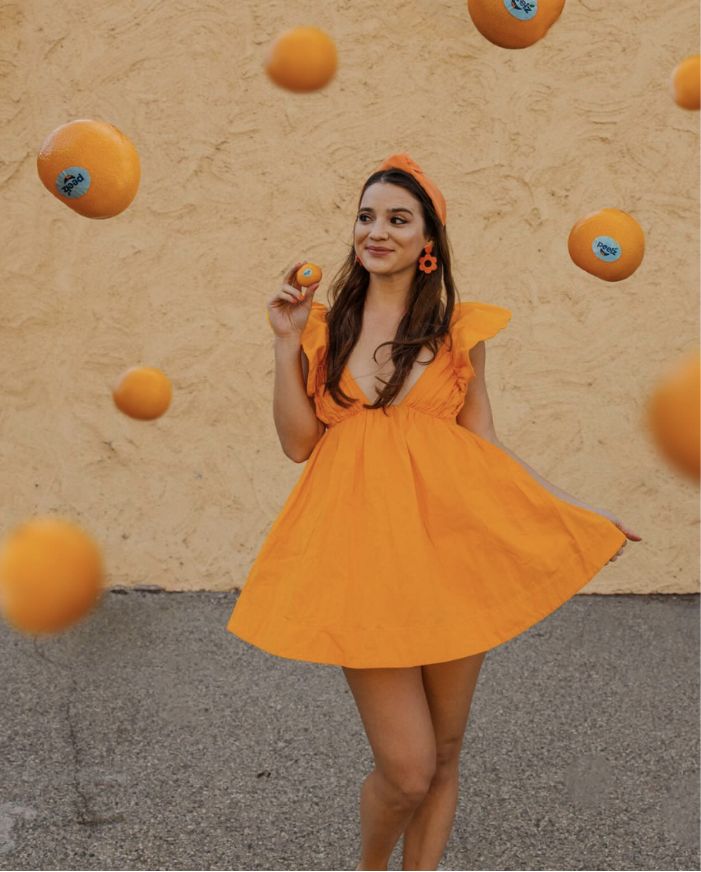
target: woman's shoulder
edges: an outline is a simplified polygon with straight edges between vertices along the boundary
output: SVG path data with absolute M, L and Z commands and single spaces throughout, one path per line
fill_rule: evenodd
M 316 301 L 312 301 L 306 325 L 303 332 L 313 332 L 325 328 L 326 324 L 328 309 L 324 304 Z
M 316 301 L 312 301 L 311 306 L 306 323 L 301 335 L 301 340 L 303 348 L 308 357 L 316 351 L 319 351 L 324 345 L 326 341 L 326 323 L 327 307 L 322 303 Z
M 451 332 L 458 346 L 469 349 L 480 340 L 490 338 L 507 326 L 512 316 L 512 311 L 505 307 L 482 301 L 473 300 L 456 302 L 451 320 Z
M 512 312 L 507 308 L 486 302 L 473 300 L 456 303 L 450 329 L 452 346 L 451 357 L 461 390 L 465 390 L 468 381 L 475 374 L 470 357 L 470 351 L 478 342 L 492 337 L 508 325 Z
M 317 374 L 323 359 L 327 342 L 327 332 L 326 319 L 327 307 L 320 302 L 312 301 L 307 321 L 301 335 L 301 341 L 302 349 L 308 361 L 309 368 L 306 380 L 306 388 L 308 396 L 313 396 L 317 387 Z
M 488 318 L 509 320 L 512 314 L 511 310 L 505 307 L 494 304 L 476 300 L 460 301 L 455 303 L 452 318 L 452 323 L 461 322 L 467 322 L 467 320 L 488 319 Z

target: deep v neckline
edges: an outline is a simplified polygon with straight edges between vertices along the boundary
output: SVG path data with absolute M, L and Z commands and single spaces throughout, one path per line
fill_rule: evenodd
M 402 406 L 405 402 L 415 390 L 424 377 L 431 366 L 435 363 L 444 347 L 445 343 L 441 343 L 432 360 L 428 361 L 417 379 L 404 396 L 398 402 L 393 401 L 387 405 L 393 406 Z M 373 405 L 351 372 L 347 364 L 346 364 L 343 371 L 347 376 L 363 399 L 369 405 Z

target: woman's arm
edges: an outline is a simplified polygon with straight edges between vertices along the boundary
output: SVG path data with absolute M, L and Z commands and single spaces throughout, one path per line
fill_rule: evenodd
M 599 511 L 557 487 L 542 477 L 530 466 L 502 443 L 497 436 L 485 380 L 485 366 L 486 352 L 483 339 L 470 349 L 470 358 L 475 376 L 470 380 L 464 404 L 455 422 L 503 450 L 519 463 L 544 487 L 555 496 L 576 506 L 594 511 Z
M 324 425 L 319 421 L 311 407 L 310 400 L 306 394 L 305 379 L 302 369 L 301 344 L 298 338 L 283 339 L 276 336 L 274 341 L 275 355 L 275 375 L 273 405 L 274 422 L 282 448 L 287 457 L 298 463 L 306 460 L 325 430 Z
M 576 506 L 593 511 L 598 512 L 599 510 L 580 500 L 568 493 L 555 486 L 540 475 L 529 465 L 508 448 L 497 438 L 488 440 L 507 453 L 525 469 L 545 488 L 557 497 Z

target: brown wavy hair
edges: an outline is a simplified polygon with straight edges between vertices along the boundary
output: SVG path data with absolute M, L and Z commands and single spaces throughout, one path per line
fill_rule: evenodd
M 435 358 L 438 349 L 449 333 L 449 328 L 457 297 L 451 270 L 450 244 L 445 230 L 428 195 L 414 177 L 396 167 L 373 173 L 364 184 L 358 200 L 358 212 L 364 191 L 374 183 L 385 182 L 404 187 L 420 201 L 427 236 L 435 242 L 431 253 L 438 261 L 438 268 L 430 273 L 421 272 L 417 266 L 409 293 L 407 310 L 398 325 L 394 339 L 379 344 L 372 356 L 375 362 L 378 349 L 387 344 L 392 345 L 391 358 L 395 369 L 389 381 L 377 377 L 385 385 L 373 404 L 362 403 L 365 408 L 381 408 L 386 416 L 386 407 L 396 397 L 424 345 L 428 344 L 434 356 L 423 365 L 429 365 Z M 330 285 L 330 306 L 327 314 L 328 336 L 325 388 L 337 404 L 345 408 L 361 400 L 348 395 L 340 387 L 340 380 L 351 352 L 360 334 L 364 304 L 369 283 L 369 273 L 357 260 L 352 240 L 347 258 Z M 446 301 L 441 300 L 443 285 L 446 291 Z

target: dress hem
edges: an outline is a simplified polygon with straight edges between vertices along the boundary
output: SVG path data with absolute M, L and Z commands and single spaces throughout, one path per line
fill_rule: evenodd
M 514 638 L 537 624 L 560 608 L 590 581 L 609 561 L 628 538 L 612 524 L 611 535 L 602 541 L 600 550 L 585 572 L 569 585 L 563 586 L 561 578 L 554 584 L 549 598 L 547 589 L 540 588 L 533 598 L 541 601 L 527 613 L 522 613 L 507 626 L 497 630 L 483 625 L 473 632 L 478 638 L 470 646 L 467 627 L 460 626 L 454 614 L 437 635 L 436 625 L 415 625 L 410 639 L 407 635 L 408 627 L 385 627 L 380 631 L 353 627 L 348 629 L 348 642 L 344 644 L 338 635 L 328 628 L 314 628 L 302 625 L 290 626 L 284 643 L 280 643 L 281 629 L 277 625 L 273 634 L 267 633 L 261 621 L 253 631 L 246 615 L 235 607 L 226 626 L 226 630 L 244 641 L 274 656 L 324 665 L 343 666 L 350 668 L 402 668 L 449 661 L 488 651 Z M 387 657 L 387 648 L 392 648 L 397 655 Z M 358 653 L 350 656 L 346 653 L 351 647 Z M 419 653 L 422 649 L 432 652 L 423 656 Z

